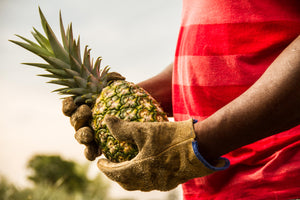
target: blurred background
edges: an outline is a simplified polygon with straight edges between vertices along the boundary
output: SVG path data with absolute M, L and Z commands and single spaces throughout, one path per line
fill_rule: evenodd
M 94 199 L 131 199 L 135 200 L 176 199 L 181 199 L 181 191 L 180 187 L 170 192 L 127 192 L 101 175 L 96 166 L 96 162 L 87 162 L 83 155 L 84 147 L 78 144 L 73 137 L 74 131 L 69 123 L 69 119 L 61 113 L 61 97 L 51 91 L 57 89 L 56 85 L 46 84 L 47 79 L 35 75 L 44 73 L 43 70 L 19 64 L 23 62 L 40 62 L 40 58 L 7 41 L 11 39 L 16 40 L 15 33 L 33 39 L 30 33 L 33 26 L 42 32 L 38 10 L 39 5 L 55 33 L 59 34 L 59 13 L 61 9 L 65 27 L 72 21 L 74 34 L 76 37 L 80 32 L 81 46 L 89 45 L 93 57 L 103 56 L 102 66 L 110 65 L 112 71 L 118 71 L 130 81 L 137 83 L 159 73 L 173 60 L 180 23 L 181 7 L 181 0 L 153 0 L 149 1 L 133 0 L 88 0 L 84 1 L 76 0 L 0 0 L 0 90 L 1 94 L 0 105 L 0 194 L 7 195 L 0 198 L 18 199 L 9 195 L 20 193 L 34 199 L 61 199 L 56 197 L 50 197 L 53 191 L 60 191 L 65 195 L 76 191 L 76 195 L 69 199 L 91 199 L 97 197 L 99 190 L 103 196 Z M 77 182 L 64 177 L 52 177 L 49 162 L 56 171 L 55 166 L 69 166 L 58 168 L 70 172 L 69 177 L 79 177 L 85 185 L 71 186 L 67 184 Z M 51 174 L 46 178 L 38 174 Z M 54 179 L 48 180 L 49 176 Z M 95 193 L 94 197 L 90 194 Z M 89 193 L 89 197 L 85 195 Z

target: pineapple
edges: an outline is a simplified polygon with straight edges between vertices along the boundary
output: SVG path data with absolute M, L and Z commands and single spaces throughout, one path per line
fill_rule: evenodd
M 80 45 L 79 37 L 76 42 L 73 37 L 72 24 L 69 25 L 65 32 L 60 12 L 60 24 L 62 43 L 61 45 L 45 18 L 40 8 L 39 9 L 41 21 L 46 37 L 34 28 L 32 34 L 37 43 L 18 35 L 17 36 L 26 42 L 10 40 L 14 43 L 30 51 L 44 59 L 48 63 L 22 63 L 31 66 L 42 68 L 50 73 L 39 75 L 53 79 L 47 83 L 52 83 L 65 86 L 54 91 L 62 95 L 72 96 L 74 101 L 77 105 L 86 104 L 92 108 L 92 118 L 90 124 L 95 133 L 94 139 L 105 156 L 112 161 L 119 162 L 129 160 L 135 157 L 138 152 L 137 146 L 134 144 L 116 140 L 111 134 L 104 123 L 103 120 L 106 115 L 113 115 L 123 120 L 143 122 L 168 121 L 167 115 L 164 112 L 156 100 L 152 97 L 142 88 L 130 82 L 125 81 L 125 78 L 115 72 L 109 72 L 109 67 L 107 66 L 100 70 L 101 57 L 96 58 L 94 65 L 90 57 L 90 50 L 86 45 L 83 56 L 81 60 Z

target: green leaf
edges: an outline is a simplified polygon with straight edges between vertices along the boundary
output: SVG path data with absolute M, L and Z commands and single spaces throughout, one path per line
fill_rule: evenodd
M 37 76 L 49 78 L 57 78 L 57 76 L 52 74 L 38 74 Z
M 96 59 L 95 65 L 94 63 L 93 71 L 92 71 L 94 75 L 96 75 L 100 73 L 100 67 L 102 59 L 103 58 L 99 57 Z
M 81 95 L 85 94 L 89 92 L 87 89 L 81 88 L 72 88 L 68 90 L 67 93 L 70 94 L 77 95 Z
M 70 60 L 70 63 L 71 69 L 79 73 L 81 73 L 81 65 L 70 53 L 70 58 L 69 56 Z
M 67 29 L 67 37 L 68 41 L 69 51 L 69 53 L 72 48 L 73 50 L 73 40 L 74 42 L 73 36 L 72 23 L 70 23 Z
M 55 79 L 57 80 L 53 80 L 46 82 L 48 83 L 62 85 L 72 87 L 76 87 L 76 84 L 74 80 L 72 79 Z
M 60 78 L 70 78 L 73 76 L 70 76 L 67 72 L 66 74 L 65 70 L 57 69 L 48 69 L 45 71 L 47 71 L 59 77 Z
M 75 76 L 73 77 L 75 81 L 79 87 L 86 88 L 87 86 L 87 80 L 82 78 L 83 77 L 77 76 Z
M 86 98 L 85 103 L 89 105 L 89 104 L 93 104 L 94 103 L 92 99 L 87 99 Z
M 54 92 L 58 92 L 60 94 L 67 94 L 67 91 L 71 88 L 67 87 L 63 87 L 65 88 L 61 88 L 51 91 Z
M 40 63 L 21 63 L 25 65 L 33 66 L 45 69 L 54 68 L 54 67 L 48 64 Z
M 66 72 L 67 73 L 71 76 L 73 77 L 75 76 L 79 76 L 81 75 L 77 72 L 73 70 L 69 69 L 64 69 Z
M 80 70 L 81 77 L 85 78 L 86 80 L 90 74 L 90 73 L 87 67 L 83 65 L 81 67 L 81 72 Z
M 25 41 L 32 46 L 37 47 L 41 47 L 39 45 L 32 41 L 22 36 L 16 34 L 16 36 L 20 38 Z
M 98 93 L 98 88 L 97 85 L 99 84 L 95 84 L 91 82 L 88 82 L 87 85 L 91 92 L 96 93 Z
M 68 62 L 68 54 L 65 50 L 61 45 L 51 28 L 46 19 L 40 8 L 39 9 L 39 10 L 41 21 L 44 31 L 46 34 L 48 38 L 52 49 L 55 56 L 56 57 L 63 60 L 63 61 Z
M 69 69 L 70 67 L 70 65 L 57 58 L 53 57 L 41 57 L 46 61 L 52 66 L 57 69 Z
M 75 104 L 78 104 L 85 103 L 86 98 L 85 98 L 81 96 L 75 96 L 74 101 Z
M 47 33 L 47 31 L 46 27 L 47 21 L 40 7 L 39 8 L 39 12 L 42 26 L 45 33 Z
M 88 68 L 92 69 L 92 66 L 90 60 L 90 53 L 91 49 L 88 49 L 88 48 L 87 44 L 85 47 L 83 59 L 83 64 Z
M 61 10 L 59 14 L 60 26 L 61 36 L 63 44 L 64 47 L 66 51 L 70 51 L 69 50 L 68 40 L 66 36 L 64 27 L 61 13 Z
M 46 57 L 48 56 L 49 57 L 53 55 L 48 51 L 44 49 L 37 45 L 33 45 L 17 41 L 11 40 L 9 40 L 9 41 L 14 43 L 24 48 L 41 57 L 43 56 Z
M 79 36 L 76 44 L 76 41 L 73 41 L 73 44 L 71 49 L 69 49 L 70 56 L 71 54 L 73 58 L 74 57 L 79 64 L 82 65 L 80 50 L 80 39 Z
M 44 36 L 38 31 L 33 27 L 34 31 L 33 33 L 32 31 L 32 34 L 34 37 L 42 47 L 46 49 L 51 52 L 52 52 L 52 49 L 50 44 L 47 38 Z
M 57 39 L 50 26 L 48 24 L 46 25 L 47 31 L 47 35 L 51 46 L 54 54 L 55 54 L 56 57 L 66 62 L 68 62 L 69 58 L 67 51 L 63 48 Z

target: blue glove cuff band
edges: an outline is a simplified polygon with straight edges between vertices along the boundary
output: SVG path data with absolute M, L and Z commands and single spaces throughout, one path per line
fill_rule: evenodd
M 218 158 L 218 160 L 223 160 L 225 161 L 225 165 L 222 167 L 216 167 L 212 165 L 204 159 L 204 157 L 202 156 L 198 150 L 198 144 L 196 140 L 195 139 L 192 143 L 193 149 L 196 156 L 204 165 L 206 167 L 210 169 L 215 171 L 219 171 L 227 169 L 230 165 L 230 161 L 226 158 L 222 157 Z

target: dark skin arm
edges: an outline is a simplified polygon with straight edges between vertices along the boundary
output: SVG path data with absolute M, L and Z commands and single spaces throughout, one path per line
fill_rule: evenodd
M 294 127 L 300 123 L 300 35 L 275 59 L 262 76 L 258 79 L 256 83 L 240 96 L 219 110 L 211 116 L 203 121 L 195 124 L 195 128 L 197 137 L 196 139 L 199 145 L 199 150 L 207 160 L 211 161 L 233 150 L 272 135 L 276 134 Z
M 198 143 L 200 152 L 208 161 L 212 162 L 217 158 L 233 150 L 264 138 L 292 128 L 300 123 L 300 35 L 275 59 L 262 76 L 258 79 L 256 83 L 240 96 L 216 112 L 208 118 L 195 124 L 196 139 Z M 152 78 L 138 84 L 145 89 L 159 101 L 170 117 L 172 112 L 171 94 L 172 92 L 172 69 L 173 65 L 171 64 L 162 72 L 158 75 Z

